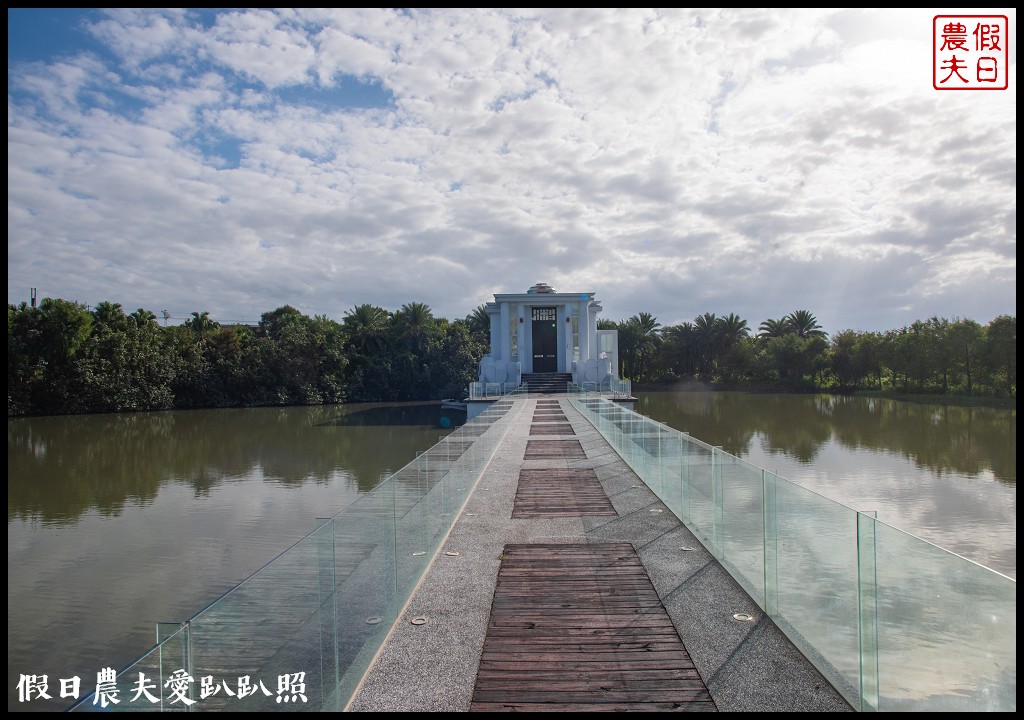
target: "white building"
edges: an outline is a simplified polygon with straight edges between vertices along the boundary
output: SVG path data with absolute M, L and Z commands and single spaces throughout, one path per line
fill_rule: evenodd
M 597 318 L 603 307 L 592 292 L 559 293 L 545 283 L 538 283 L 524 293 L 494 294 L 494 301 L 484 306 L 490 318 L 491 355 L 481 363 L 481 382 L 489 381 L 485 367 L 495 366 L 506 371 L 506 378 L 512 378 L 515 374 L 545 373 L 572 373 L 576 384 L 587 382 L 601 383 L 616 377 L 618 364 L 617 330 L 597 330 Z

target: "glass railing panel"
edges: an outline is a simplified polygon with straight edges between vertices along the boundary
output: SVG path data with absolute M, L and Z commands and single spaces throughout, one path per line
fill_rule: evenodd
M 639 475 L 644 476 L 645 454 L 646 423 L 642 416 L 631 414 L 625 416 L 626 430 L 628 438 L 627 446 L 630 453 L 629 463 Z
M 625 442 L 630 454 L 628 462 L 637 474 L 644 478 L 645 460 L 645 447 L 644 447 L 646 424 L 640 416 L 625 416 L 626 432 Z
M 392 476 L 395 497 L 394 510 L 396 557 L 396 582 L 399 596 L 406 597 L 413 591 L 429 560 L 429 520 L 417 509 L 428 490 L 429 461 L 421 453 L 415 460 Z
M 327 522 L 230 592 L 194 617 L 189 623 L 192 665 L 190 674 L 199 684 L 196 709 L 211 711 L 264 711 L 276 709 L 281 705 L 303 709 L 320 709 L 334 684 L 336 664 L 332 643 L 322 643 L 321 628 L 334 629 L 334 606 L 332 594 L 334 576 L 333 526 Z
M 684 476 L 686 443 L 684 436 L 680 432 L 668 430 L 660 437 L 659 456 L 659 464 L 661 488 L 659 497 L 677 518 L 683 519 L 683 506 L 685 475 Z
M 764 519 L 762 470 L 730 454 L 718 452 L 716 456 L 720 470 L 720 476 L 722 501 L 721 526 L 718 531 L 722 540 L 721 562 L 760 606 L 764 607 Z
M 1016 583 L 1010 578 L 874 520 L 875 628 L 865 627 L 864 633 L 872 632 L 876 641 L 878 690 L 877 709 L 884 711 L 1015 711 L 1016 705 Z
M 780 481 L 775 484 L 773 508 L 775 543 L 774 556 L 777 569 L 773 579 L 776 610 L 772 617 L 796 645 L 855 707 L 859 706 L 858 676 L 859 672 L 857 512 L 790 482 Z
M 81 677 L 82 696 L 70 709 L 76 712 L 110 712 L 187 711 L 194 699 L 194 688 L 186 682 L 180 692 L 175 692 L 174 677 L 187 676 L 190 665 L 188 626 L 177 623 L 161 623 L 156 626 L 155 646 L 129 666 L 120 669 L 104 668 L 99 670 L 96 677 Z M 98 677 L 101 672 L 105 676 L 103 681 Z
M 126 707 L 124 702 L 91 705 L 92 694 L 77 703 L 75 710 L 174 710 L 187 708 L 186 699 L 198 703 L 191 710 L 342 710 L 445 536 L 504 432 L 492 429 L 525 393 L 516 388 L 509 397 L 446 437 L 333 518 L 319 520 L 313 532 L 183 625 L 161 625 L 156 647 L 112 679 L 106 694 L 123 697 L 143 680 L 154 684 L 155 708 L 145 702 Z M 165 689 L 175 673 L 182 674 L 180 698 Z
M 659 499 L 663 498 L 665 490 L 664 486 L 665 482 L 663 463 L 663 441 L 666 434 L 665 429 L 658 423 L 648 420 L 645 424 L 646 431 L 644 445 L 646 456 L 645 466 L 646 482 Z
M 713 448 L 688 436 L 685 457 L 684 471 L 688 480 L 683 506 L 686 524 L 700 542 L 710 549 L 713 549 L 714 517 L 715 517 L 713 471 Z
M 913 537 L 690 437 L 649 421 L 613 403 L 576 390 L 572 402 L 663 501 L 668 505 L 844 697 L 856 708 L 867 710 L 1016 710 L 1016 581 Z
M 404 600 L 398 593 L 396 582 L 397 577 L 395 495 L 393 482 L 385 482 L 361 498 L 333 521 L 335 572 L 335 591 L 333 601 L 335 615 L 334 632 L 337 682 L 333 694 L 329 694 L 324 705 L 324 710 L 341 710 L 356 687 L 397 617 Z

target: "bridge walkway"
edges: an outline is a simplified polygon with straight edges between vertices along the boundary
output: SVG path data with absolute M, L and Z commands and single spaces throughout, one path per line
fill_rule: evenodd
M 348 707 L 352 711 L 720 710 L 725 711 L 850 711 L 850 707 L 705 549 L 645 485 L 564 395 L 516 400 L 510 426 L 446 540 Z

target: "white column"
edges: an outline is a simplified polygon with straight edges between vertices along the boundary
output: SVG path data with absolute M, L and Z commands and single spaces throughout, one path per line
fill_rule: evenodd
M 511 347 L 511 336 L 509 330 L 510 323 L 508 302 L 502 302 L 500 305 L 500 326 L 499 330 L 500 340 L 500 354 L 495 355 L 496 359 L 508 360 L 510 356 Z
M 589 300 L 581 300 L 579 304 L 579 333 L 580 363 L 583 364 L 592 356 L 590 349 L 590 343 L 591 333 L 589 332 L 590 326 Z
M 599 350 L 597 342 L 597 317 L 600 311 L 595 307 L 589 307 L 587 317 L 588 328 L 590 357 L 594 358 L 598 358 L 599 354 Z
M 490 327 L 490 353 L 492 357 L 497 357 L 500 352 L 500 311 L 489 313 Z

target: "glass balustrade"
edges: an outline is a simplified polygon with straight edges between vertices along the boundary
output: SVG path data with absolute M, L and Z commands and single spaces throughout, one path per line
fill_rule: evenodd
M 591 422 L 634 471 L 705 546 L 740 585 L 855 708 L 882 711 L 1016 710 L 1016 582 L 1012 579 L 795 484 L 696 439 L 622 407 L 600 394 L 569 386 L 571 403 Z
M 513 390 L 376 486 L 334 517 L 318 520 L 313 531 L 240 584 L 183 623 L 158 624 L 155 645 L 132 664 L 112 674 L 111 682 L 84 696 L 70 709 L 80 711 L 212 710 L 216 711 L 307 710 L 342 710 L 415 589 L 509 425 L 508 409 L 526 392 Z

